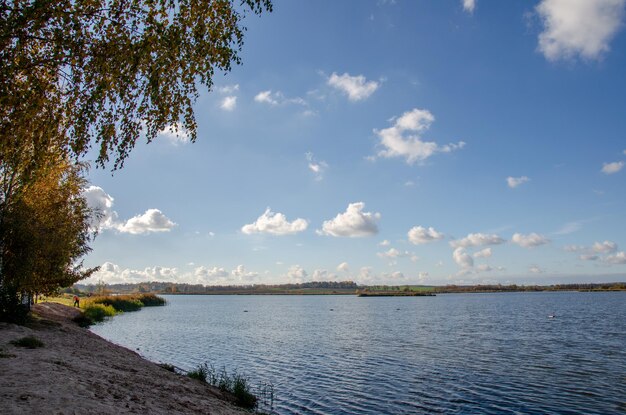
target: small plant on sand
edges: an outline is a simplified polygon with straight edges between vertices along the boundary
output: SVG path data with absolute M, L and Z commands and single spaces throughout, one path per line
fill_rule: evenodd
M 159 363 L 158 366 L 170 372 L 177 373 L 176 368 L 174 365 L 166 363 Z
M 44 347 L 44 343 L 40 340 L 33 336 L 27 336 L 16 340 L 11 341 L 10 343 L 18 347 L 22 347 L 32 349 L 43 347 Z
M 229 374 L 224 367 L 218 373 L 213 366 L 203 363 L 194 370 L 187 373 L 188 376 L 194 379 L 200 380 L 218 388 L 223 392 L 233 396 L 233 404 L 248 409 L 255 409 L 258 404 L 258 398 L 251 391 L 251 387 L 247 378 L 243 375 L 236 372 Z
M 116 310 L 112 306 L 94 303 L 87 303 L 84 307 L 83 312 L 78 316 L 74 318 L 74 322 L 76 322 L 79 326 L 84 327 L 88 327 L 94 323 L 104 321 L 105 318 L 113 316 L 116 314 Z
M 211 382 L 207 382 L 207 377 L 209 373 L 209 368 L 206 363 L 199 365 L 196 369 L 188 372 L 187 375 L 188 377 L 204 382 L 210 383 Z

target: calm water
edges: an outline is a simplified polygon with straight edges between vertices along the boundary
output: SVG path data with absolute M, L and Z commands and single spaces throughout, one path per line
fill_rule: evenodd
M 433 297 L 394 298 L 359 298 L 352 296 L 167 296 L 168 305 L 125 314 L 92 329 L 97 334 L 139 352 L 150 360 L 171 363 L 190 370 L 206 360 L 216 366 L 246 373 L 254 381 L 263 380 L 273 382 L 276 394 L 275 411 L 280 414 L 425 414 L 439 413 L 478 414 L 626 414 L 626 293 L 501 293 L 495 294 L 452 294 Z

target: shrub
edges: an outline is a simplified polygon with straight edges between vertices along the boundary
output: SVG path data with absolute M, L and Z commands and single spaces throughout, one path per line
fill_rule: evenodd
M 137 311 L 143 307 L 143 303 L 137 299 L 133 297 L 129 296 L 107 296 L 103 297 L 98 297 L 91 301 L 96 304 L 102 304 L 108 306 L 112 306 L 115 310 L 124 312 L 131 311 Z
M 12 341 L 10 343 L 18 347 L 22 347 L 26 348 L 33 349 L 41 347 L 44 347 L 44 343 L 40 340 L 33 336 L 28 336 Z
M 88 303 L 85 307 L 83 312 L 84 316 L 90 319 L 95 322 L 99 322 L 103 321 L 106 317 L 110 317 L 116 315 L 116 310 L 113 306 L 96 303 Z
M 218 374 L 213 366 L 203 363 L 194 370 L 187 373 L 188 376 L 194 379 L 200 380 L 218 388 L 223 392 L 232 395 L 235 405 L 248 409 L 253 409 L 257 407 L 258 402 L 258 398 L 251 392 L 251 388 L 248 380 L 245 376 L 234 372 L 231 376 L 224 367 Z
M 154 294 L 142 294 L 135 297 L 145 306 L 162 306 L 166 304 L 166 300 L 165 299 Z

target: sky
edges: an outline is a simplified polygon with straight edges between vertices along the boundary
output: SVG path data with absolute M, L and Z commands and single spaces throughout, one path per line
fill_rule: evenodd
M 342 1 L 274 0 L 274 13 L 247 17 L 241 65 L 226 74 L 216 74 L 212 91 L 202 91 L 194 107 L 198 125 L 198 140 L 191 144 L 183 130 L 177 135 L 166 129 L 152 144 L 138 143 L 121 170 L 91 168 L 85 195 L 91 206 L 104 213 L 92 251 L 85 259 L 85 266 L 102 266 L 86 283 L 164 281 L 211 285 L 281 283 L 352 280 L 361 284 L 539 284 L 626 281 L 626 0 L 552 0 L 530 1 L 468 0 L 431 1 L 385 0 Z

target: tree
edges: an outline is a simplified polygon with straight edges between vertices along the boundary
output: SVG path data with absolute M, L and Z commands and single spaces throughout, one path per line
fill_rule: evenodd
M 143 134 L 149 143 L 164 129 L 170 128 L 179 133 L 184 129 L 193 142 L 196 138 L 196 125 L 192 106 L 198 95 L 197 83 L 211 89 L 215 71 L 229 72 L 233 64 L 239 64 L 244 31 L 242 20 L 249 11 L 256 14 L 272 10 L 271 0 L 242 0 L 239 7 L 229 0 L 0 0 L 0 142 L 10 146 L 17 140 L 33 139 L 52 125 L 65 136 L 67 145 L 75 156 L 84 155 L 92 145 L 99 146 L 96 163 L 102 167 L 113 157 L 113 170 L 120 168 L 137 141 Z
M 58 147 L 51 146 L 35 171 L 30 175 L 11 174 L 9 178 L 2 176 L 3 185 L 11 179 L 10 187 L 15 191 L 2 208 L 2 218 L 0 222 L 2 273 L 0 283 L 1 298 L 0 317 L 20 317 L 18 304 L 20 297 L 25 295 L 29 298 L 36 294 L 50 294 L 59 288 L 69 286 L 93 273 L 97 268 L 85 269 L 80 258 L 90 251 L 89 243 L 94 235 L 90 228 L 92 213 L 82 196 L 85 180 L 83 176 L 84 166 L 74 162 Z

